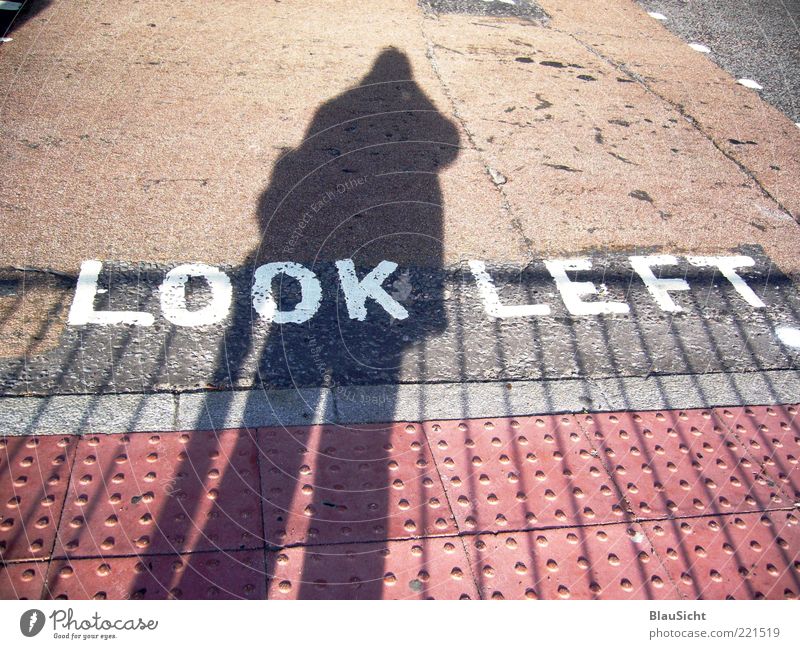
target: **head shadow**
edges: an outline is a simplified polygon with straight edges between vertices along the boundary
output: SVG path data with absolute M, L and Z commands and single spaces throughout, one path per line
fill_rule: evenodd
M 284 154 L 275 165 L 269 186 L 260 198 L 257 215 L 262 243 L 255 252 L 256 261 L 292 261 L 314 265 L 351 257 L 357 265 L 374 264 L 384 259 L 410 265 L 439 266 L 442 258 L 442 197 L 438 174 L 457 157 L 460 140 L 456 126 L 439 112 L 414 80 L 407 55 L 392 47 L 381 52 L 361 82 L 318 107 L 300 145 Z

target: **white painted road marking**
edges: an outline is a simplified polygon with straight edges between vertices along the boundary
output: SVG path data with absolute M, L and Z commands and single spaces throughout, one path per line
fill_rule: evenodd
M 145 326 L 151 326 L 154 321 L 154 315 L 145 312 L 123 311 L 94 311 L 95 298 L 98 292 L 97 284 L 102 266 L 101 261 L 89 260 L 82 262 L 75 293 L 68 317 L 68 324 L 73 325 L 86 325 L 90 324 L 103 325 L 110 325 L 123 324 Z
M 569 312 L 574 315 L 622 314 L 630 312 L 630 307 L 626 304 L 618 302 L 584 302 L 580 296 L 597 294 L 597 290 L 593 282 L 573 282 L 567 275 L 567 271 L 591 270 L 591 260 L 582 258 L 561 260 L 552 260 L 543 262 L 555 281 L 556 285 Z
M 409 315 L 406 309 L 386 292 L 382 286 L 383 281 L 397 269 L 397 263 L 385 260 L 380 262 L 364 279 L 359 281 L 356 274 L 354 262 L 350 259 L 335 261 L 344 294 L 350 318 L 361 321 L 365 320 L 367 313 L 365 301 L 368 297 L 373 299 L 379 304 L 393 317 L 399 320 L 406 319 Z
M 765 304 L 752 290 L 734 270 L 743 267 L 752 267 L 755 263 L 753 259 L 747 256 L 686 256 L 691 264 L 701 267 L 716 267 L 731 284 L 734 288 L 745 300 L 749 305 L 755 308 L 766 308 Z
M 218 268 L 204 264 L 194 263 L 181 265 L 169 271 L 159 289 L 162 314 L 172 324 L 185 327 L 194 327 L 215 324 L 225 319 L 229 313 L 232 300 L 232 287 L 229 277 Z M 199 310 L 189 311 L 186 305 L 186 285 L 191 277 L 203 277 L 211 290 L 211 300 Z
M 255 272 L 252 290 L 253 307 L 263 320 L 280 324 L 291 323 L 302 323 L 308 320 L 318 311 L 322 298 L 322 287 L 315 273 L 300 264 L 293 262 L 275 262 L 260 266 Z M 277 304 L 272 291 L 272 284 L 274 277 L 282 274 L 293 278 L 300 283 L 302 298 L 292 311 L 278 311 Z
M 698 52 L 703 53 L 710 53 L 711 49 L 707 46 L 702 44 L 696 43 L 689 43 L 689 47 Z
M 656 12 L 647 12 L 650 17 L 660 21 L 666 21 L 667 17 L 663 14 Z
M 761 90 L 764 88 L 760 84 L 753 80 L 745 78 L 737 79 L 737 83 L 747 88 L 755 90 Z
M 800 329 L 788 326 L 781 326 L 776 328 L 776 333 L 781 342 L 786 346 L 800 349 Z
M 682 311 L 681 307 L 675 303 L 669 295 L 669 291 L 687 291 L 691 288 L 685 280 L 676 278 L 662 279 L 655 276 L 651 269 L 654 266 L 678 265 L 677 259 L 671 255 L 654 255 L 650 256 L 630 256 L 631 264 L 660 308 L 668 312 L 678 312 Z
M 198 327 L 220 323 L 229 316 L 233 299 L 233 289 L 229 276 L 219 268 L 200 263 L 178 265 L 168 272 L 158 289 L 162 315 L 168 322 L 181 327 Z M 321 281 L 313 271 L 295 261 L 265 263 L 255 271 L 251 295 L 253 308 L 264 321 L 280 324 L 299 324 L 310 320 L 319 310 L 323 296 Z M 395 319 L 402 320 L 410 316 L 401 303 L 386 291 L 382 283 L 399 268 L 395 262 L 383 260 L 359 281 L 353 259 L 344 259 L 335 262 L 349 317 L 362 322 L 367 318 L 367 299 L 373 300 Z M 107 290 L 97 286 L 103 263 L 94 259 L 82 262 L 68 321 L 68 325 L 128 325 L 151 326 L 155 317 L 148 312 L 95 310 L 96 297 Z M 583 301 L 584 296 L 604 296 L 592 281 L 572 281 L 566 273 L 593 269 L 589 258 L 543 260 L 569 313 L 576 316 L 630 313 L 630 306 L 624 302 L 599 300 Z M 629 256 L 630 264 L 659 308 L 668 313 L 680 312 L 682 308 L 674 302 L 670 292 L 691 290 L 686 279 L 656 276 L 653 267 L 678 265 L 678 258 L 672 255 Z M 468 264 L 486 313 L 494 319 L 545 316 L 552 312 L 549 304 L 504 305 L 483 260 L 470 260 Z M 686 258 L 691 265 L 717 270 L 750 307 L 762 310 L 766 305 L 735 270 L 756 265 L 751 257 L 742 255 L 722 256 L 704 256 L 690 255 Z M 273 281 L 281 274 L 299 283 L 301 299 L 290 311 L 280 311 L 273 291 Z M 198 309 L 190 310 L 187 304 L 186 287 L 190 277 L 203 278 L 210 291 L 210 298 Z M 413 290 L 406 273 L 401 280 L 407 284 L 402 292 L 395 291 L 395 295 L 409 297 Z
M 507 318 L 550 315 L 551 310 L 549 306 L 544 304 L 507 306 L 502 304 L 492 279 L 486 270 L 484 261 L 470 260 L 469 265 L 476 282 L 487 314 L 496 318 Z

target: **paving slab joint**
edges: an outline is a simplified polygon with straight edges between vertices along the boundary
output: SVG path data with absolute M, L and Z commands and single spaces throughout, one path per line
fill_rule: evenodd
M 664 96 L 652 88 L 643 77 L 630 71 L 625 65 L 610 58 L 574 34 L 560 30 L 555 30 L 563 34 L 568 35 L 588 51 L 630 78 L 651 94 L 680 114 L 702 137 L 709 141 L 716 150 L 735 165 L 759 190 L 763 196 L 771 201 L 787 216 L 800 223 L 800 215 L 796 216 L 771 193 L 760 181 L 754 172 L 749 169 L 746 165 L 722 147 L 713 136 L 706 132 L 698 120 L 692 115 L 688 113 L 683 105 L 675 102 Z

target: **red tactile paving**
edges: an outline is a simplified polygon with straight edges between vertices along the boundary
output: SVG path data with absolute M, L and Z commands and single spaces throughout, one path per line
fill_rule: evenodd
M 266 540 L 276 546 L 304 543 L 313 544 L 349 541 L 353 542 L 378 541 L 456 533 L 456 528 L 421 426 L 402 422 L 381 426 L 313 426 L 306 428 L 272 428 L 259 430 L 261 476 Z
M 77 443 L 75 438 L 56 436 L 41 436 L 37 437 L 0 437 L 0 560 L 10 560 L 48 557 L 52 549 L 60 512 L 64 501 L 73 457 Z
M 626 518 L 619 496 L 605 469 L 571 416 L 542 416 L 484 420 L 428 422 L 425 427 L 453 509 L 461 531 L 497 531 L 618 522 Z
M 600 452 L 636 517 L 651 518 L 761 510 L 791 505 L 776 486 L 770 486 L 759 465 L 750 458 L 735 438 L 713 419 L 710 411 L 695 410 L 686 412 L 598 413 L 576 417 Z
M 375 425 L 132 434 L 86 437 L 0 437 L 0 598 L 93 598 L 427 598 L 796 598 L 800 593 L 800 528 L 794 503 L 798 500 L 800 439 L 797 405 L 685 411 L 609 413 Z
M 60 524 L 55 552 L 57 556 L 123 555 L 220 549 L 232 550 L 264 546 L 261 536 L 260 499 L 256 447 L 247 430 L 95 436 L 82 440 L 76 454 L 75 464 Z
M 776 511 L 768 513 L 739 514 L 642 523 L 682 596 L 692 599 L 797 599 L 800 592 L 800 531 L 796 515 L 787 511 Z
M 678 599 L 678 594 L 641 528 L 635 524 L 576 527 L 465 537 L 468 555 L 483 598 L 488 599 Z
M 41 599 L 46 574 L 49 563 L 45 561 L 32 561 L 30 562 L 22 562 L 0 565 L 0 600 L 23 599 Z
M 790 498 L 800 501 L 800 421 L 797 404 L 786 406 L 758 406 L 716 409 L 714 414 L 741 439 L 746 449 L 764 469 L 767 475 L 777 482 Z
M 268 558 L 268 565 L 272 565 L 268 595 L 270 599 L 476 599 L 478 595 L 460 538 L 431 538 L 381 543 L 364 543 L 303 548 L 299 547 L 280 550 Z
M 63 599 L 264 599 L 266 589 L 266 579 L 264 567 L 264 553 L 260 549 L 247 551 L 199 553 L 188 555 L 169 555 L 110 558 L 65 559 L 51 561 L 45 593 L 46 598 Z

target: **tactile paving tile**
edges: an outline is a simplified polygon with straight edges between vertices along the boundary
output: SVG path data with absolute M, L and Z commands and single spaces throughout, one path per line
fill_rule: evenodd
M 788 511 L 776 511 L 768 513 L 738 514 L 643 523 L 648 535 L 671 577 L 684 597 L 692 599 L 796 599 L 800 591 L 800 529 L 796 515 Z
M 478 595 L 468 564 L 461 538 L 427 538 L 383 543 L 364 543 L 288 548 L 277 551 L 268 563 L 273 566 L 268 591 L 268 599 L 477 599 Z
M 0 559 L 7 560 L 48 557 L 53 547 L 58 521 L 68 484 L 70 470 L 77 442 L 74 438 L 58 436 L 14 437 L 0 437 Z
M 484 535 L 464 538 L 468 554 L 482 597 L 486 599 L 678 599 L 678 594 L 641 528 L 635 524 L 615 524 Z
M 259 484 L 255 443 L 246 429 L 213 432 L 163 433 L 134 433 L 127 435 L 94 436 L 82 440 L 79 446 L 57 538 L 56 556 L 122 555 L 221 549 L 232 550 L 262 547 Z
M 45 561 L 26 562 L 12 563 L 0 566 L 0 600 L 25 599 L 41 599 L 47 570 L 49 564 Z
M 319 544 L 323 543 L 377 541 L 456 533 L 456 528 L 441 482 L 420 425 L 399 422 L 380 426 L 313 426 L 306 428 L 272 428 L 259 430 L 260 460 L 266 540 L 275 547 L 302 543 Z
M 714 414 L 742 440 L 748 452 L 763 466 L 766 473 L 782 487 L 789 497 L 800 501 L 800 421 L 797 404 L 786 406 L 757 406 L 715 409 Z
M 170 555 L 52 560 L 44 596 L 56 599 L 264 599 L 266 589 L 266 579 L 264 567 L 264 553 L 260 549 L 247 551 L 199 553 L 184 555 Z
M 645 518 L 753 511 L 786 506 L 786 500 L 776 486 L 771 486 L 758 465 L 746 453 L 734 436 L 713 420 L 710 411 L 666 411 L 634 413 L 600 413 L 576 416 L 601 454 L 616 482 L 637 517 Z
M 497 531 L 616 522 L 624 520 L 626 513 L 620 503 L 620 497 L 601 462 L 571 416 L 542 416 L 477 420 L 428 422 L 425 426 L 451 504 L 461 531 Z

